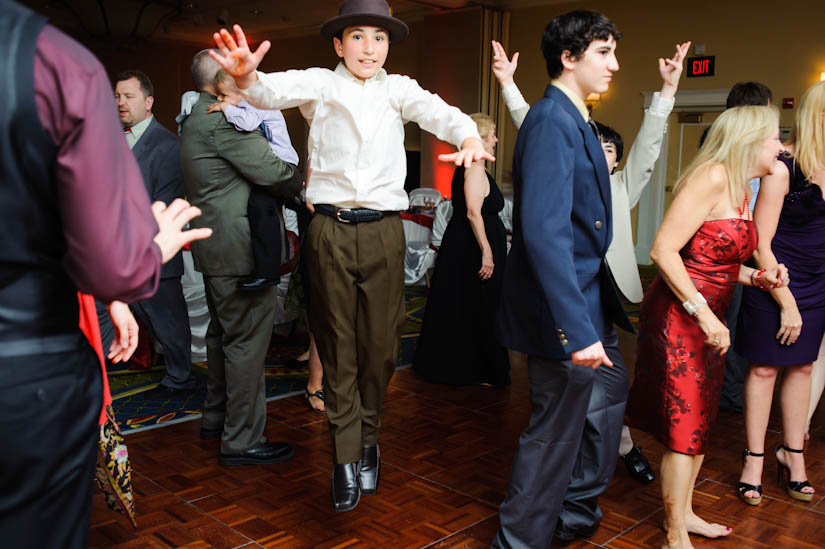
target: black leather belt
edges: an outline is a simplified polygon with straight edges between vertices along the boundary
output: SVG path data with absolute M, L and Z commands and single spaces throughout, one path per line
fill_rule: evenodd
M 333 218 L 342 223 L 353 224 L 377 221 L 391 215 L 398 215 L 398 211 L 384 211 L 362 208 L 340 208 L 326 204 L 316 204 L 314 207 L 316 212 Z

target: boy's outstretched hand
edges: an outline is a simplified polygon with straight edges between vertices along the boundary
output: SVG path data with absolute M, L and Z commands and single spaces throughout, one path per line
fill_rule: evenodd
M 676 92 L 683 69 L 683 63 L 692 42 L 689 41 L 684 43 L 676 45 L 676 51 L 673 57 L 667 59 L 659 58 L 659 69 L 663 82 L 663 87 L 660 96 L 670 98 L 674 97 Z
M 468 138 L 463 141 L 461 148 L 458 152 L 449 154 L 442 154 L 438 156 L 438 160 L 444 162 L 452 162 L 457 166 L 464 164 L 465 169 L 469 169 L 473 161 L 484 160 L 495 161 L 495 157 L 486 151 L 481 141 L 476 138 Z
M 272 44 L 267 40 L 263 41 L 253 54 L 250 49 L 243 31 L 239 25 L 232 26 L 238 41 L 223 27 L 218 33 L 214 33 L 213 37 L 221 53 L 209 51 L 210 56 L 230 75 L 234 77 L 236 85 L 242 90 L 247 89 L 257 80 L 256 69 L 265 55 L 269 50 Z
M 492 71 L 502 87 L 505 88 L 514 83 L 513 77 L 517 67 L 519 52 L 514 53 L 512 59 L 508 59 L 505 49 L 499 42 L 493 40 L 492 45 L 494 54 L 492 66 Z

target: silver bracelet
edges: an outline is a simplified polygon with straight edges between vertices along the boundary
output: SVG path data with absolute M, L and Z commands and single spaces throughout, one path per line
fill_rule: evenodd
M 688 313 L 692 316 L 696 316 L 700 307 L 707 305 L 707 301 L 701 293 L 702 292 L 698 292 L 695 296 L 689 299 L 682 303 L 682 305 Z

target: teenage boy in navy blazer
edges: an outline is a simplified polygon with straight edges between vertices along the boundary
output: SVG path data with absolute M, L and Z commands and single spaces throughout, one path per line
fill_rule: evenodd
M 519 132 L 514 155 L 514 226 L 513 243 L 506 268 L 498 330 L 504 346 L 527 354 L 533 412 L 528 426 L 521 436 L 506 497 L 500 508 L 500 528 L 492 547 L 546 548 L 555 536 L 565 539 L 593 534 L 602 516 L 596 500 L 612 478 L 623 420 L 628 382 L 613 323 L 632 332 L 604 258 L 612 236 L 611 195 L 608 169 L 598 137 L 591 127 L 585 99 L 591 93 L 606 93 L 613 73 L 619 69 L 614 49 L 620 34 L 610 20 L 598 12 L 579 10 L 554 18 L 543 31 L 542 48 L 551 82 L 543 98 L 531 108 Z

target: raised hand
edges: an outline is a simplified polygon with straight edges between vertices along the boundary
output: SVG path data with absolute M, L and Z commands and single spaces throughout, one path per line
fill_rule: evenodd
M 169 262 L 183 246 L 192 241 L 208 238 L 213 233 L 211 228 L 202 228 L 183 231 L 183 227 L 190 221 L 201 214 L 201 209 L 190 205 L 186 200 L 177 198 L 167 207 L 161 200 L 152 204 L 152 210 L 160 231 L 154 236 L 154 241 L 161 250 L 163 263 Z
M 473 161 L 486 160 L 495 161 L 495 157 L 486 151 L 481 141 L 476 138 L 468 138 L 463 141 L 461 149 L 458 152 L 449 154 L 442 154 L 438 156 L 438 160 L 444 162 L 451 162 L 458 166 L 463 164 L 465 169 L 469 169 Z
M 237 86 L 243 91 L 254 83 L 258 79 L 255 71 L 272 45 L 267 39 L 261 43 L 254 53 L 250 51 L 243 29 L 236 24 L 232 26 L 238 41 L 224 28 L 212 35 L 220 52 L 209 51 L 210 56 L 230 75 L 234 77 Z
M 492 71 L 502 87 L 506 87 L 514 83 L 513 77 L 516 70 L 519 54 L 518 52 L 514 53 L 512 60 L 508 59 L 505 49 L 499 42 L 493 40 L 492 45 L 494 54 L 492 66 Z
M 692 42 L 689 41 L 682 44 L 677 44 L 675 53 L 673 57 L 668 59 L 659 58 L 659 69 L 663 82 L 663 86 L 661 95 L 667 97 L 673 97 L 678 87 L 679 82 L 683 69 L 683 63 Z

